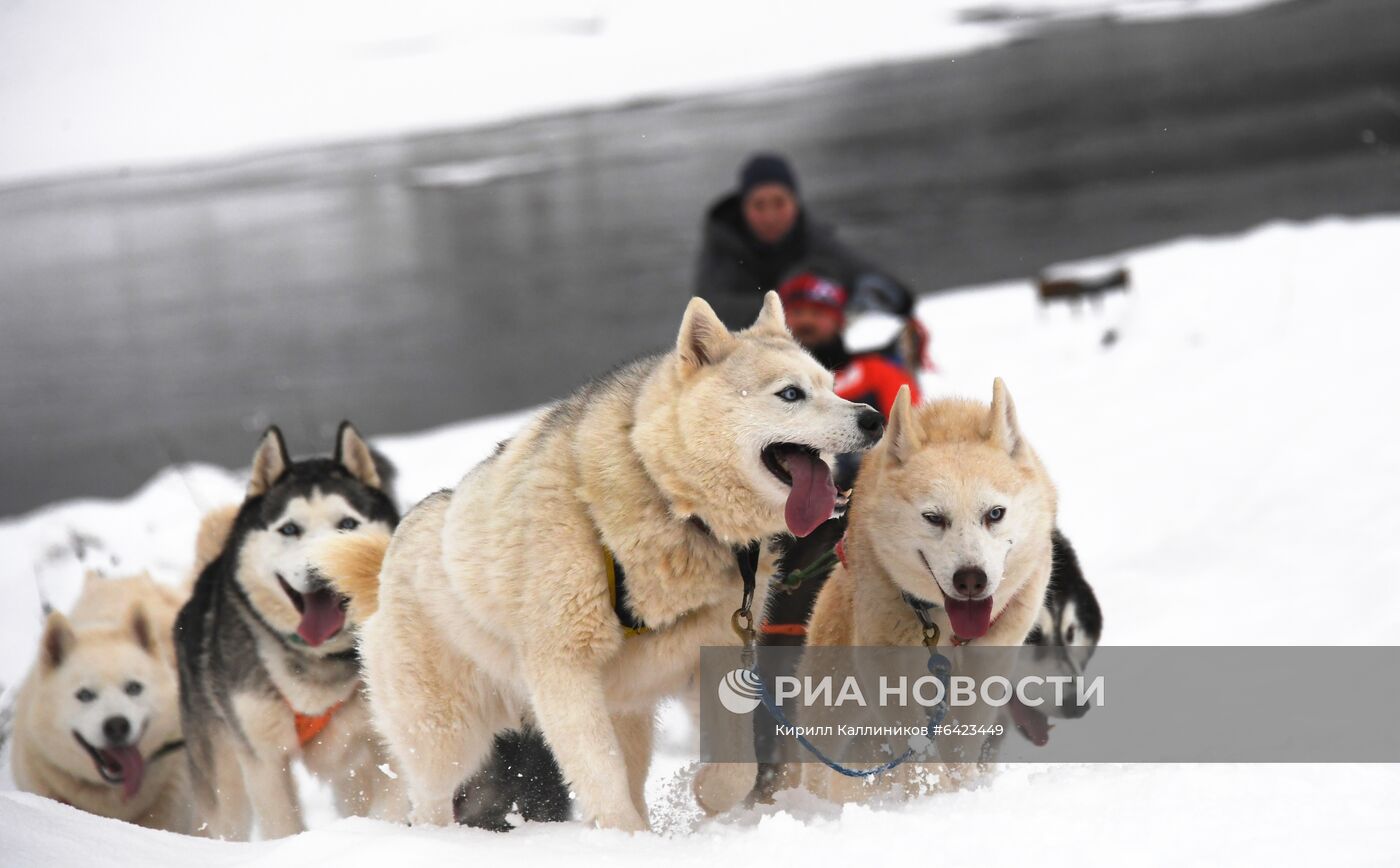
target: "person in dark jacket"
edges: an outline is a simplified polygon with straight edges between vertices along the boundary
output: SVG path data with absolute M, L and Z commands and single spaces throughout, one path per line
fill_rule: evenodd
M 797 178 L 786 158 L 773 154 L 759 154 L 749 158 L 740 171 L 738 189 L 713 204 L 706 214 L 693 292 L 707 300 L 730 330 L 750 326 L 760 311 L 764 292 L 777 289 L 784 276 L 800 263 L 817 259 L 835 270 L 845 286 L 854 286 L 862 274 L 876 271 L 837 240 L 833 230 L 812 217 L 802 203 Z

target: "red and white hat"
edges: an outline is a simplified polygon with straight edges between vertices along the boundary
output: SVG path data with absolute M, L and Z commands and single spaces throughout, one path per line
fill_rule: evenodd
M 781 299 L 785 306 L 796 304 L 811 304 L 830 308 L 839 313 L 843 312 L 848 298 L 847 290 L 838 283 L 810 272 L 803 272 L 788 279 L 781 284 L 778 290 Z

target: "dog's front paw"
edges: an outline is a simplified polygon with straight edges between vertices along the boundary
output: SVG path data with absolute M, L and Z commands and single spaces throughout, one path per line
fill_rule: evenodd
M 746 797 L 753 789 L 758 770 L 754 763 L 713 763 L 702 766 L 695 776 L 693 790 L 697 803 L 708 815 L 713 816 L 727 811 Z
M 636 832 L 649 831 L 650 827 L 646 819 L 639 814 L 636 809 L 605 812 L 598 814 L 595 818 L 595 823 L 599 828 L 612 829 L 628 832 Z

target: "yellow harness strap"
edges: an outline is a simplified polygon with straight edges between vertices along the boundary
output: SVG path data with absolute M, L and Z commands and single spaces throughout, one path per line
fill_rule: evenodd
M 602 550 L 608 581 L 610 603 L 623 629 L 625 636 L 636 636 L 651 633 L 652 629 L 636 618 L 620 597 L 625 595 L 625 588 L 619 594 L 619 587 L 625 579 L 625 572 L 616 562 L 612 552 L 604 546 Z

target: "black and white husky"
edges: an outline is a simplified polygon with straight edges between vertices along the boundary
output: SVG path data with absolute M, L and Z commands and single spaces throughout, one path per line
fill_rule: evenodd
M 1074 550 L 1065 536 L 1057 528 L 1052 535 L 1053 568 L 1044 604 L 1035 624 L 1024 644 L 1034 649 L 1027 662 L 1028 667 L 1041 677 L 1082 675 L 1100 640 L 1103 622 L 1100 606 L 1092 588 L 1084 577 Z M 1051 718 L 1069 719 L 1081 717 L 1089 708 L 1077 696 L 1066 692 L 1063 702 L 1056 704 L 1049 699 L 1036 708 L 1022 704 L 1013 697 L 1007 708 L 1013 724 L 1020 734 L 1037 745 L 1048 743 Z
M 217 837 L 247 839 L 255 816 L 263 837 L 278 837 L 302 831 L 301 810 L 290 766 L 299 757 L 313 774 L 331 783 L 340 813 L 401 820 L 408 803 L 368 718 L 354 627 L 343 597 L 309 566 L 309 549 L 328 536 L 372 532 L 391 533 L 400 519 L 388 490 L 393 466 L 373 452 L 347 421 L 338 430 L 333 457 L 291 461 L 278 428 L 268 429 L 256 453 L 246 498 L 227 527 L 216 531 L 223 545 L 199 575 L 191 598 L 177 617 L 175 636 L 179 661 L 181 718 L 187 743 L 198 828 Z M 528 819 L 567 819 L 568 793 L 539 734 L 520 732 L 463 791 L 480 796 L 462 809 L 462 821 L 491 828 L 507 828 L 506 812 L 517 809 Z
M 342 597 L 306 565 L 309 546 L 329 535 L 392 530 L 399 518 L 369 447 L 348 422 L 340 425 L 333 457 L 292 462 L 279 429 L 268 429 L 256 453 L 246 495 L 220 554 L 203 569 L 175 627 L 183 722 L 198 826 L 217 838 L 247 839 L 255 815 L 264 838 L 292 835 L 304 828 L 292 770 L 293 759 L 301 758 L 310 772 L 332 784 L 340 812 L 402 818 L 406 806 L 400 786 L 381 766 L 386 763 L 366 712 L 354 635 Z

